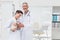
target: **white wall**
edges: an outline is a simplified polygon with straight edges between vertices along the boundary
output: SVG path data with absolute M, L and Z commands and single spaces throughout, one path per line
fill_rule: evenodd
M 21 3 L 25 1 L 27 2 L 32 6 L 60 6 L 60 0 L 0 0 L 1 1 L 13 1 L 17 2 L 17 1 Z
M 40 26 L 38 27 L 40 28 L 43 26 L 41 25 L 45 25 L 46 22 L 46 25 L 50 25 L 49 26 L 48 34 L 50 38 L 51 36 L 51 30 L 52 28 L 51 23 L 51 19 L 52 11 L 52 7 L 48 6 L 37 6 L 33 7 L 30 7 L 31 13 L 32 14 L 34 23 L 36 22 L 39 23 Z

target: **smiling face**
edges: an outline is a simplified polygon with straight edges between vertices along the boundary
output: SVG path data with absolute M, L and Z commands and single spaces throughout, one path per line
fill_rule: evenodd
M 15 14 L 15 18 L 17 19 L 21 17 L 23 13 L 22 11 L 18 10 L 17 10 Z
M 16 13 L 15 17 L 16 15 L 16 19 L 20 18 L 22 15 L 21 13 Z
M 22 7 L 25 12 L 29 10 L 27 9 L 29 8 L 27 3 L 23 3 L 22 6 Z

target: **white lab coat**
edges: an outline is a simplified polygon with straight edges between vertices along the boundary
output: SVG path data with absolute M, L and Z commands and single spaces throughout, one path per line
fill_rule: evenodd
M 21 36 L 21 40 L 32 40 L 33 39 L 32 32 L 31 22 L 31 18 L 30 13 L 29 11 L 27 14 L 23 16 L 23 20 L 24 28 L 20 31 L 21 35 L 19 36 Z
M 12 25 L 12 23 L 16 23 L 17 21 L 14 17 L 12 18 L 7 22 L 6 26 L 8 34 L 9 34 L 7 40 L 20 40 L 20 32 L 21 31 L 17 30 L 14 32 L 13 33 L 10 29 Z

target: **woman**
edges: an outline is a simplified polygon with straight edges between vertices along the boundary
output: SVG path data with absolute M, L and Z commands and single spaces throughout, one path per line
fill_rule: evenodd
M 8 35 L 8 40 L 20 40 L 20 31 L 17 29 L 21 29 L 21 27 L 25 26 L 21 23 L 18 23 L 17 20 L 22 16 L 23 12 L 19 10 L 17 10 L 15 16 L 9 20 L 6 27 L 8 28 L 9 36 Z

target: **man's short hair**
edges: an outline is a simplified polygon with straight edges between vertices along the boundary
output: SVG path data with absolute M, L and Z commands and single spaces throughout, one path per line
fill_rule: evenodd
M 21 3 L 23 4 L 27 4 L 28 6 L 28 3 L 26 2 Z
M 15 14 L 19 13 L 18 14 L 20 13 L 22 14 L 24 13 L 20 10 L 17 10 Z

